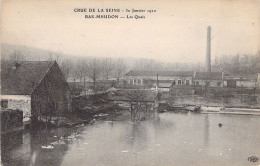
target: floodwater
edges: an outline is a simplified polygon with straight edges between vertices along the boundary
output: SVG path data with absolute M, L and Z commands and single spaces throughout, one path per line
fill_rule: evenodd
M 44 131 L 38 130 L 31 133 L 24 132 L 22 136 L 22 144 L 17 145 L 13 150 L 9 150 L 9 153 L 2 151 L 2 155 L 4 154 L 10 157 L 4 164 L 7 165 L 17 165 L 44 166 L 48 165 L 77 166 L 149 166 L 153 165 L 168 166 L 211 165 L 232 165 L 236 166 L 255 165 L 259 165 L 260 161 L 253 163 L 248 161 L 248 157 L 253 156 L 260 156 L 260 116 L 242 115 L 199 114 L 190 114 L 172 113 L 168 112 L 166 113 L 156 114 L 152 119 L 135 123 L 128 121 L 97 121 L 93 124 L 67 129 L 63 128 Z M 67 139 L 59 142 L 63 143 L 53 145 L 54 149 L 43 149 L 42 146 L 61 139 L 64 134 L 68 135 L 71 133 L 77 133 Z M 222 127 L 219 127 L 218 123 L 222 123 Z

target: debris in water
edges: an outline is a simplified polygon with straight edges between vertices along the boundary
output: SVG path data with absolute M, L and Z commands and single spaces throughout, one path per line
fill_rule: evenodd
M 60 145 L 65 144 L 65 142 L 60 140 L 53 142 L 50 144 L 55 145 Z
M 45 146 L 41 146 L 41 148 L 46 149 L 51 149 L 55 148 L 51 145 L 47 145 Z
M 231 149 L 228 150 L 231 151 Z
M 89 144 L 87 143 L 82 143 L 85 144 Z
M 85 149 L 83 148 L 77 148 L 80 149 Z
M 56 138 L 58 136 L 53 136 Z
M 105 114 L 101 113 L 97 115 L 94 115 L 94 117 L 97 117 L 108 116 L 108 114 Z
M 124 153 L 128 153 L 128 151 L 126 150 L 120 152 Z
M 218 126 L 221 127 L 222 127 L 222 123 L 219 123 Z
M 160 146 L 160 144 L 155 144 L 158 146 Z
M 78 128 L 79 127 L 83 127 L 85 125 L 83 124 L 75 126 Z
M 147 149 L 151 151 L 153 149 Z
M 220 157 L 222 154 L 223 153 L 219 153 Z
M 260 159 L 256 156 L 250 156 L 248 159 L 249 162 L 256 162 Z

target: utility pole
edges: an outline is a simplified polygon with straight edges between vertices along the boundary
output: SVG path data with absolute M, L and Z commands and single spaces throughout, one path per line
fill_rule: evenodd
M 157 85 L 156 90 L 157 92 L 159 85 L 158 76 L 158 72 L 157 74 L 157 84 L 156 87 Z
M 85 76 L 84 78 L 84 90 L 85 88 Z

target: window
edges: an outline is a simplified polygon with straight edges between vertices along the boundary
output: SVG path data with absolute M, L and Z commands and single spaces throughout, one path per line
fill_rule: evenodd
M 189 80 L 186 80 L 186 85 L 189 85 L 190 84 Z
M 221 82 L 217 82 L 217 86 L 221 86 Z
M 1 108 L 8 108 L 8 100 L 1 100 Z
M 182 81 L 180 80 L 178 80 L 178 85 L 181 85 Z
M 132 84 L 134 84 L 134 80 L 132 79 L 130 79 L 130 84 L 134 85 Z
M 138 79 L 137 81 L 138 85 L 141 85 L 141 79 Z
M 173 81 L 172 85 L 175 85 L 176 83 L 177 82 Z

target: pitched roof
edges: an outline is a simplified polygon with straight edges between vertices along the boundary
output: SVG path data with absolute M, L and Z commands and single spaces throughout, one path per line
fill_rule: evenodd
M 222 73 L 220 72 L 196 72 L 195 75 L 195 80 L 222 80 Z
M 176 76 L 185 77 L 192 77 L 194 72 L 192 71 L 142 71 L 132 70 L 127 73 L 126 72 L 126 76 L 152 76 L 156 77 L 158 72 L 158 77 L 178 77 Z
M 51 66 L 57 62 L 51 61 L 22 61 L 18 63 L 12 62 L 5 62 L 1 64 L 1 94 L 6 95 L 30 95 L 38 84 L 48 71 Z

